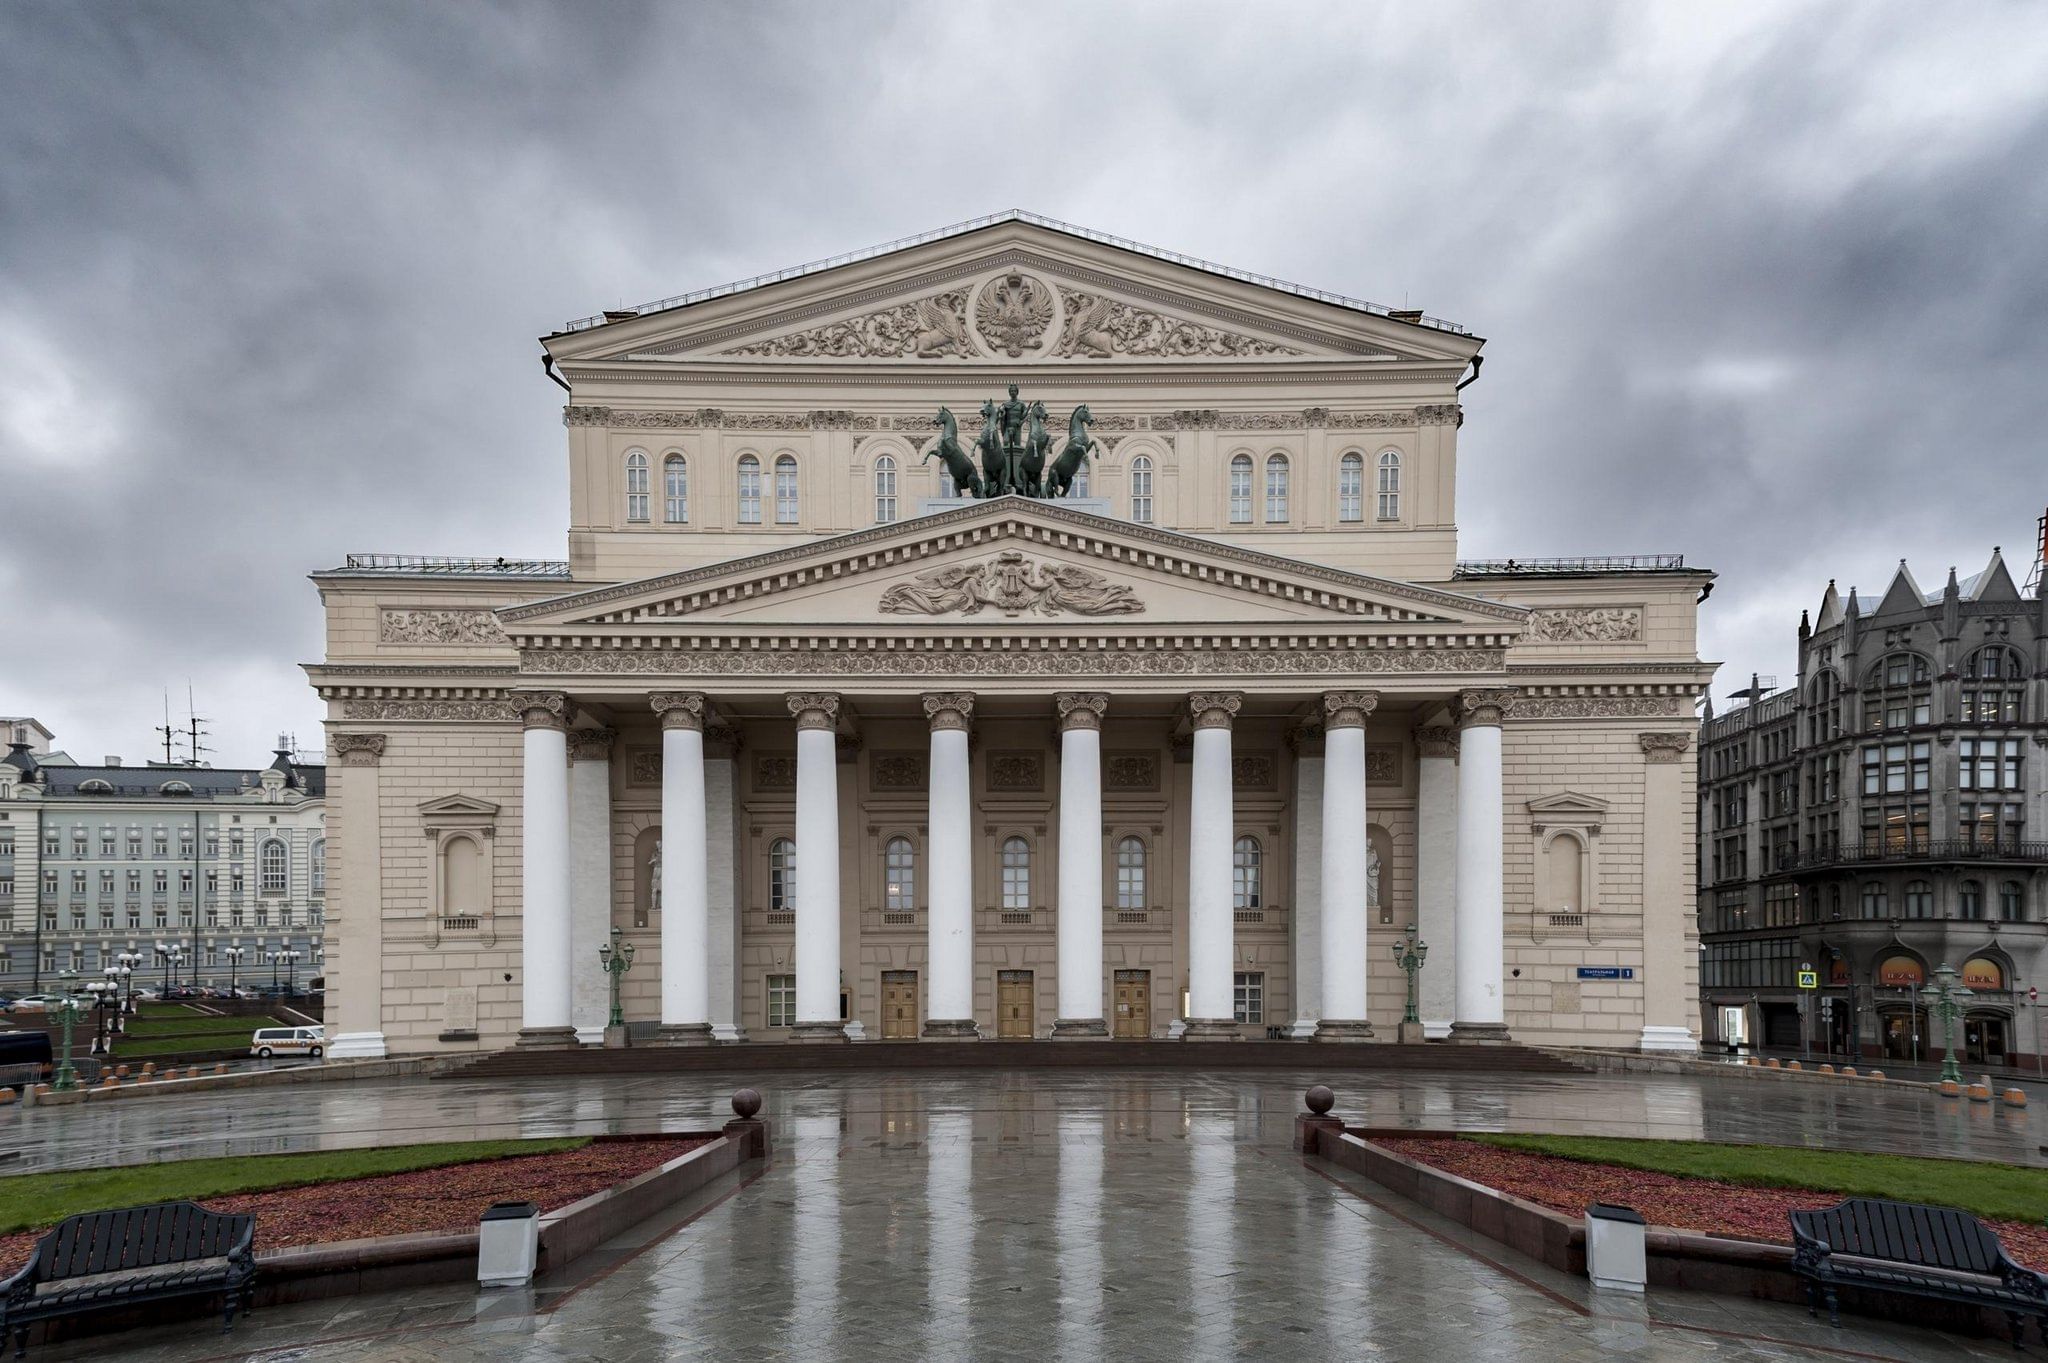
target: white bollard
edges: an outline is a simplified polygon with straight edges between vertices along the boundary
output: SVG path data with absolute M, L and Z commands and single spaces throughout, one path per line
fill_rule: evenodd
M 1593 1203 L 1584 1212 L 1588 1277 L 1596 1288 L 1643 1294 L 1646 1284 L 1646 1225 L 1643 1217 L 1632 1209 L 1611 1204 Z
M 481 1217 L 479 1231 L 478 1280 L 482 1286 L 525 1286 L 531 1279 L 537 1266 L 539 1209 L 533 1202 L 502 1202 L 491 1205 Z

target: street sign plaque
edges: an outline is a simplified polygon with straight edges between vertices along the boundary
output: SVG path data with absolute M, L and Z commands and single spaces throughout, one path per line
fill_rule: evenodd
M 1810 969 L 1804 969 L 1798 972 L 1798 987 L 1803 990 L 1814 990 L 1819 987 L 1818 972 Z

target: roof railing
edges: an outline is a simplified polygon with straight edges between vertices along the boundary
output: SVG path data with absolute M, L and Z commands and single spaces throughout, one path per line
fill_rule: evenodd
M 1679 571 L 1685 569 L 1683 554 L 1607 556 L 1478 560 L 1461 560 L 1456 563 L 1454 576 L 1459 578 Z
M 521 577 L 538 578 L 567 578 L 570 574 L 568 561 L 500 558 L 488 559 L 444 556 L 365 553 L 350 553 L 341 572 L 372 574 Z

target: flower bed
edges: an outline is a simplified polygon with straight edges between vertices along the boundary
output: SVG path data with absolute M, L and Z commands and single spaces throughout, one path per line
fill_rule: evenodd
M 295 1246 L 414 1233 L 474 1229 L 482 1212 L 496 1201 L 527 1200 L 550 1212 L 626 1181 L 706 1143 L 706 1138 L 652 1138 L 612 1141 L 599 1140 L 574 1151 L 483 1160 L 400 1173 L 342 1180 L 302 1187 L 208 1197 L 202 1205 L 219 1213 L 253 1213 L 257 1218 L 255 1242 L 259 1252 Z M 45 1227 L 0 1237 L 0 1275 L 10 1274 L 26 1263 Z
M 1805 1189 L 1763 1188 L 1500 1148 L 1483 1142 L 1452 1137 L 1406 1137 L 1378 1134 L 1373 1141 L 1394 1153 L 1575 1218 L 1592 1202 L 1607 1202 L 1635 1208 L 1650 1224 L 1786 1245 L 1791 1241 L 1788 1213 L 1793 1210 L 1830 1207 L 1842 1200 L 1842 1194 Z M 2030 1267 L 2048 1271 L 2048 1227 L 2008 1220 L 1986 1219 L 2014 1259 Z

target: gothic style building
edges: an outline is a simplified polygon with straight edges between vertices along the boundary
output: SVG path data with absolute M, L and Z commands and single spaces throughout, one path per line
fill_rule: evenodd
M 566 562 L 360 557 L 315 577 L 327 614 L 327 658 L 307 670 L 328 708 L 334 884 L 328 979 L 335 1055 L 602 1041 L 609 1011 L 598 949 L 615 937 L 638 953 L 622 983 L 625 1030 L 637 1042 L 947 1037 L 1394 1038 L 1407 985 L 1394 950 L 1411 931 L 1427 944 L 1420 1013 L 1431 1037 L 1678 1049 L 1697 1044 L 1692 714 L 1711 670 L 1696 658 L 1694 603 L 1711 576 L 1673 558 L 1461 563 L 1455 525 L 1460 398 L 1483 343 L 1455 325 L 1244 274 L 1018 213 L 829 262 L 573 323 L 542 342 L 568 390 L 569 553 Z

